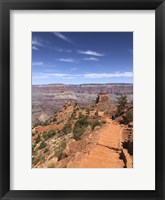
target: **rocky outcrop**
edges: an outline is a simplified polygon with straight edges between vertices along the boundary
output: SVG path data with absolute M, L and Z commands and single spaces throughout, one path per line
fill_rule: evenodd
M 108 98 L 108 93 L 104 92 L 100 92 L 98 95 L 98 96 L 96 100 L 96 104 L 110 101 L 109 96 Z
M 97 97 L 95 106 L 98 111 L 102 111 L 105 113 L 103 114 L 111 115 L 115 113 L 116 111 L 116 107 L 113 103 L 109 97 L 109 94 L 105 92 L 100 92 Z

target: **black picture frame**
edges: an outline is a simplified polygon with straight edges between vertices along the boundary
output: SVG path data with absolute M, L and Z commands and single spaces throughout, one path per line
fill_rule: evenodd
M 77 199 L 75 200 L 86 199 L 92 200 L 97 199 L 137 199 L 149 199 L 158 200 L 165 199 L 165 145 L 165 139 L 164 135 L 165 129 L 164 117 L 165 113 L 165 64 L 165 2 L 162 0 L 0 0 L 0 198 L 4 200 L 11 199 Z M 156 84 L 155 88 L 156 96 L 156 117 L 156 131 L 155 129 L 156 139 L 155 143 L 156 149 L 156 161 L 155 165 L 156 169 L 156 176 L 155 180 L 156 186 L 155 190 L 151 191 L 142 190 L 130 191 L 119 190 L 117 191 L 82 191 L 84 190 L 76 191 L 33 191 L 28 190 L 24 191 L 10 190 L 10 100 L 11 102 L 10 95 L 10 10 L 58 10 L 61 9 L 66 9 L 79 10 L 83 9 L 94 10 L 136 10 L 155 10 L 156 22 L 156 27 L 155 31 L 156 35 L 156 61 L 155 65 L 156 75 Z

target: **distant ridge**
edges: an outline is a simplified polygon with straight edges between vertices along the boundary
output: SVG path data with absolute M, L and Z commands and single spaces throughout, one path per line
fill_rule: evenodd
M 86 85 L 84 86 L 89 85 L 133 85 L 133 83 L 90 83 L 76 84 L 70 84 L 56 83 L 50 83 L 48 84 L 41 84 L 31 85 L 34 86 L 40 86 L 38 87 L 47 86 L 81 86 Z
M 113 102 L 115 101 L 116 97 L 116 96 L 123 95 L 127 95 L 128 100 L 132 102 L 133 94 L 133 84 L 123 83 L 108 83 L 90 84 L 84 83 L 86 84 L 69 85 L 58 83 L 54 84 L 34 85 L 32 87 L 32 101 L 33 117 L 32 121 L 35 122 L 40 121 L 44 121 L 50 117 L 53 113 L 57 111 L 64 105 L 70 101 L 76 101 L 78 105 L 83 106 L 87 106 L 92 105 L 100 92 L 106 92 Z

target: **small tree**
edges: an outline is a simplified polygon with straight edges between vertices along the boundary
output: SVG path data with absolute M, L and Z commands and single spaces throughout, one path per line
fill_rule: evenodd
M 127 124 L 133 121 L 133 109 L 130 110 L 126 113 L 127 114 L 123 116 L 123 120 L 125 124 Z
M 125 96 L 121 95 L 121 96 L 117 98 L 117 115 L 121 115 L 124 110 L 127 106 L 128 100 L 127 101 L 127 96 Z
M 73 132 L 72 131 L 72 127 L 71 122 L 70 124 L 69 122 L 65 124 L 62 130 L 63 133 L 66 134 Z

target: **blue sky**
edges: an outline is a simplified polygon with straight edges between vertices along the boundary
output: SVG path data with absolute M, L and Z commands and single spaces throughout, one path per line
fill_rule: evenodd
M 133 83 L 133 32 L 32 32 L 32 85 L 42 84 L 57 83 L 71 84 L 94 83 Z

